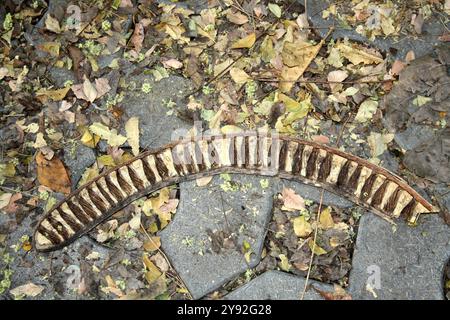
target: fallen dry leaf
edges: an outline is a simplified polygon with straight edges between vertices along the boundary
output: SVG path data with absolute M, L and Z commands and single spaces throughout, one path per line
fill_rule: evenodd
M 280 82 L 279 86 L 281 91 L 285 93 L 289 92 L 294 84 L 309 66 L 312 61 L 317 55 L 324 42 L 324 38 L 320 43 L 314 46 L 306 42 L 298 41 L 293 43 L 289 42 L 285 42 L 282 53 L 282 58 L 284 65 L 281 71 L 280 78 Z
M 40 294 L 44 289 L 44 287 L 42 286 L 37 285 L 33 283 L 30 282 L 28 283 L 20 286 L 10 290 L 10 293 L 17 297 L 17 296 L 21 296 L 24 295 L 30 297 L 34 297 Z
M 59 21 L 55 18 L 48 14 L 45 21 L 45 25 L 46 29 L 55 33 L 61 33 L 62 31 Z
M 54 101 L 60 101 L 64 99 L 70 89 L 70 87 L 64 87 L 64 88 L 52 90 L 48 89 L 41 89 L 36 92 L 36 95 L 39 100 L 43 103 L 44 103 L 49 99 L 53 100 Z
M 9 198 L 9 202 L 8 203 L 5 207 L 1 208 L 1 204 L 0 205 L 0 209 L 1 209 L 6 213 L 11 214 L 17 212 L 18 209 L 20 208 L 18 204 L 15 202 L 23 198 L 21 193 L 15 193 Z M 0 201 L 1 202 L 1 199 Z
M 152 237 L 143 243 L 143 247 L 145 251 L 151 252 L 155 251 L 159 249 L 161 245 L 161 242 L 160 237 L 156 236 Z
M 283 205 L 282 209 L 288 211 L 301 210 L 305 209 L 305 204 L 304 200 L 301 196 L 296 194 L 294 190 L 290 188 L 284 188 L 282 191 Z
M 91 102 L 92 102 L 101 97 L 105 94 L 111 90 L 107 78 L 100 78 L 95 80 L 95 85 L 89 79 L 85 78 L 84 82 L 81 84 L 74 84 L 71 88 L 77 98 Z
M 202 187 L 208 185 L 211 181 L 213 177 L 214 176 L 206 176 L 208 177 L 204 177 L 196 179 L 196 182 L 197 186 Z
M 355 45 L 349 45 L 342 42 L 336 45 L 336 48 L 341 52 L 342 56 L 346 58 L 352 63 L 356 65 L 360 63 L 367 64 L 378 64 L 383 62 L 383 58 L 380 53 L 374 50 L 366 48 L 362 46 L 354 44 Z
M 256 34 L 254 33 L 252 33 L 247 36 L 243 38 L 238 40 L 233 44 L 231 48 L 233 49 L 246 48 L 251 48 L 254 44 L 256 40 Z
M 233 12 L 229 11 L 226 16 L 229 21 L 235 24 L 241 25 L 246 23 L 249 21 L 247 16 L 239 12 L 231 13 Z
M 294 232 L 298 237 L 302 237 L 303 238 L 309 236 L 313 230 L 310 223 L 306 221 L 306 220 L 304 216 L 300 216 L 293 219 L 293 224 Z
M 330 229 L 334 227 L 334 223 L 333 219 L 331 215 L 331 207 L 327 207 L 321 212 L 319 222 L 319 227 L 323 229 Z
M 139 118 L 135 117 L 132 117 L 126 122 L 125 127 L 128 142 L 132 149 L 133 154 L 136 156 L 139 154 Z
M 68 195 L 71 191 L 71 182 L 70 177 L 63 163 L 60 159 L 55 156 L 50 160 L 47 160 L 44 155 L 40 150 L 36 155 L 37 173 L 37 177 L 40 184 L 45 186 L 56 192 L 60 192 Z

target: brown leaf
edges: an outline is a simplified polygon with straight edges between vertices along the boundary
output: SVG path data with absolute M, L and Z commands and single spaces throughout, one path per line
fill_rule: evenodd
M 61 192 L 67 194 L 71 193 L 71 182 L 70 177 L 63 163 L 60 159 L 55 156 L 50 160 L 47 160 L 42 152 L 39 151 L 36 157 L 37 169 L 37 174 L 38 180 L 40 184 L 45 186 L 56 192 Z
M 95 79 L 95 86 L 97 93 L 96 99 L 101 97 L 105 94 L 111 90 L 111 88 L 109 85 L 108 79 L 104 78 L 97 78 L 99 79 Z
M 317 288 L 313 285 L 312 284 L 312 288 L 316 291 L 326 300 L 352 300 L 352 298 L 350 294 L 346 293 L 344 289 L 337 285 L 334 286 L 334 292 L 331 292 L 323 291 Z
M 3 208 L 3 211 L 7 213 L 14 213 L 20 208 L 18 204 L 14 203 L 17 201 L 23 198 L 21 193 L 15 193 L 10 197 L 9 202 L 7 206 Z
M 82 75 L 81 64 L 84 58 L 82 51 L 78 48 L 74 46 L 68 46 L 67 49 L 68 47 L 69 54 L 73 62 L 73 67 L 76 79 L 77 79 L 79 83 L 82 79 Z
M 313 141 L 317 143 L 324 144 L 328 144 L 330 141 L 328 137 L 323 135 L 313 135 L 312 138 Z
M 305 205 L 304 200 L 301 196 L 297 195 L 293 189 L 289 188 L 284 188 L 282 191 L 282 197 L 284 202 L 283 205 L 283 209 L 288 211 L 301 210 L 305 209 Z
M 395 61 L 392 66 L 391 71 L 392 74 L 395 75 L 399 75 L 400 71 L 406 66 L 406 64 L 399 60 L 395 60 Z
M 226 16 L 229 21 L 235 24 L 241 25 L 246 23 L 249 21 L 247 16 L 239 12 L 232 13 L 231 11 L 229 12 L 228 12 L 227 16 Z

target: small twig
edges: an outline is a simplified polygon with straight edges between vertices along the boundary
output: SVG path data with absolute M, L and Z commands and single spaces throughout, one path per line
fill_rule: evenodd
M 303 300 L 307 289 L 309 279 L 312 266 L 314 257 L 314 253 L 316 245 L 317 235 L 318 231 L 318 227 L 320 219 L 321 210 L 322 206 L 324 191 L 323 187 L 321 190 L 321 194 L 316 222 L 316 226 L 315 227 L 313 243 L 310 261 L 307 276 L 305 282 L 305 284 L 300 300 Z
M 347 118 L 342 126 L 342 129 L 341 129 L 337 138 L 336 144 L 336 148 L 339 148 L 340 141 L 343 134 L 346 126 L 349 121 L 351 118 L 351 113 Z
M 376 83 L 383 83 L 388 82 L 395 81 L 395 79 L 385 80 L 375 80 L 361 81 L 357 80 L 351 81 L 335 81 L 321 80 L 309 79 L 289 80 L 284 80 L 272 78 L 273 79 L 267 78 L 255 78 L 252 80 L 256 81 L 265 82 L 282 82 L 303 83 L 308 83 L 329 84 L 335 84 L 333 83 L 342 84 L 355 84 Z

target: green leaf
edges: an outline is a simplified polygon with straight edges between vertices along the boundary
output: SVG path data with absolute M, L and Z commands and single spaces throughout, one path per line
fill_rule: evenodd
M 282 13 L 282 11 L 280 7 L 276 4 L 273 3 L 269 3 L 268 6 L 269 10 L 278 18 L 280 18 Z

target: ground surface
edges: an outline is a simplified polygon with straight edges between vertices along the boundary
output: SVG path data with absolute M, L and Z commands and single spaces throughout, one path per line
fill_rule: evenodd
M 7 0 L 1 8 L 0 97 L 0 299 L 10 299 L 436 299 L 450 299 L 450 216 L 450 197 L 449 60 L 449 1 L 429 0 L 401 1 L 299 1 L 232 0 L 220 1 L 48 1 Z M 416 190 L 443 210 L 441 215 L 422 216 L 415 228 L 400 220 L 395 226 L 335 195 L 310 186 L 274 178 L 227 174 L 170 187 L 134 202 L 88 235 L 62 250 L 47 254 L 36 253 L 31 244 L 33 229 L 41 215 L 69 191 L 142 150 L 157 147 L 195 130 L 217 129 L 224 133 L 263 127 L 343 149 L 382 166 L 403 177 Z

